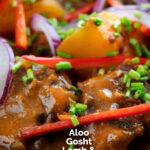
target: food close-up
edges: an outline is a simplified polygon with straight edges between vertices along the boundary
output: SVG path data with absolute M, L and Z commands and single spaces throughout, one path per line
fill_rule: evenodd
M 150 0 L 0 0 L 0 150 L 150 150 Z

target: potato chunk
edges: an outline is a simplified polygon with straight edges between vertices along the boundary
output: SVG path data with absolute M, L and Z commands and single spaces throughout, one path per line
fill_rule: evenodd
M 97 16 L 103 20 L 103 24 L 100 26 L 95 25 L 93 19 L 93 18 L 88 19 L 85 25 L 79 29 L 73 34 L 62 42 L 62 43 L 58 48 L 58 50 L 63 51 L 67 53 L 72 55 L 75 58 L 84 58 L 101 57 L 105 57 L 107 52 L 114 51 L 116 51 L 118 55 L 129 56 L 134 56 L 135 52 L 132 47 L 129 43 L 129 38 L 133 37 L 137 37 L 137 41 L 142 41 L 143 36 L 141 34 L 137 29 L 133 29 L 132 32 L 128 33 L 126 32 L 124 27 L 122 25 L 122 29 L 120 37 L 115 37 L 114 34 L 116 32 L 116 28 L 115 30 L 113 26 L 114 22 L 121 19 L 120 18 L 112 14 L 105 12 L 102 13 Z

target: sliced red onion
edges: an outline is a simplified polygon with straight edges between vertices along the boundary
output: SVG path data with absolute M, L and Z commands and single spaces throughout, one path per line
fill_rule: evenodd
M 61 28 L 62 30 L 66 30 L 66 31 L 70 29 L 71 28 L 77 29 L 78 28 L 77 25 L 78 21 L 79 20 L 75 19 L 74 20 L 70 22 L 66 25 Z
M 59 37 L 53 26 L 48 23 L 46 18 L 45 18 L 42 16 L 38 14 L 34 14 L 31 18 L 30 23 L 30 25 L 33 31 L 38 32 L 43 32 L 47 38 L 47 40 L 48 40 L 52 55 L 55 56 L 56 54 L 56 48 L 59 46 L 60 42 L 61 42 Z
M 93 12 L 99 13 L 100 12 L 101 12 L 104 7 L 106 0 L 96 0 L 93 10 Z
M 141 6 L 135 5 L 127 5 L 125 6 L 117 7 L 113 7 L 103 10 L 111 13 L 112 13 L 120 17 L 128 17 L 130 20 L 135 21 L 141 22 L 141 23 L 145 25 L 149 28 L 150 28 L 150 9 L 139 7 Z M 134 16 L 134 11 L 136 11 L 134 10 L 139 11 L 140 15 L 141 13 L 142 18 L 140 19 L 139 19 Z
M 11 82 L 12 76 L 12 71 L 11 71 L 14 64 L 14 56 L 12 48 L 10 47 L 6 40 L 0 37 L 0 70 L 1 68 L 0 75 L 0 104 L 2 104 L 5 97 L 7 93 Z

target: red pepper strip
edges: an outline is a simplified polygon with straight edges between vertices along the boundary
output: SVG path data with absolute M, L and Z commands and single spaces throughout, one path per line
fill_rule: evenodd
M 2 12 L 10 0 L 0 0 L 0 13 L 2 13 Z
M 101 112 L 94 114 L 92 114 L 84 116 L 78 118 L 79 123 L 81 123 L 78 125 L 85 125 L 91 123 L 104 121 L 108 120 L 117 119 L 123 117 L 128 117 L 141 114 L 150 112 L 150 103 L 146 104 L 142 104 L 130 107 L 113 110 L 109 111 Z M 42 125 L 28 128 L 21 131 L 21 135 L 23 139 L 28 139 L 34 137 L 40 136 L 48 133 L 60 131 L 75 127 L 74 126 L 70 120 L 66 120 L 64 121 L 59 121 L 55 123 L 49 123 Z
M 15 47 L 20 49 L 24 51 L 28 50 L 27 49 L 27 37 L 26 30 L 25 17 L 23 5 L 22 0 L 18 0 L 17 3 L 18 1 L 16 8 L 16 14 L 15 29 Z
M 134 57 L 128 57 L 122 56 L 124 57 L 120 56 L 112 57 L 96 58 L 82 59 L 67 59 L 51 57 L 52 58 L 40 57 L 23 56 L 22 57 L 22 58 L 31 62 L 43 65 L 48 66 L 51 68 L 55 68 L 57 63 L 62 62 L 70 62 L 73 68 L 78 69 L 89 67 L 101 67 L 106 66 L 106 67 L 118 65 L 124 61 L 124 60 L 129 58 L 130 59 Z M 148 60 L 144 58 L 140 58 L 140 63 L 143 64 Z
M 67 14 L 64 18 L 65 21 L 69 22 L 73 20 L 73 19 L 77 19 L 80 14 L 88 14 L 93 8 L 95 3 L 93 2 L 91 3 L 90 3 L 81 8 L 80 8 L 76 11 L 70 14 Z
M 120 2 L 118 1 L 120 0 L 106 0 L 109 5 L 115 7 L 123 6 L 124 5 Z

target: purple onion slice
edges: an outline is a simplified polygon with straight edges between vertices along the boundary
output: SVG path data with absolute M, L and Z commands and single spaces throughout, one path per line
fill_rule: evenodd
M 54 57 L 56 54 L 56 48 L 59 46 L 60 42 L 61 42 L 59 37 L 53 26 L 48 23 L 46 18 L 45 18 L 42 16 L 38 14 L 34 14 L 31 18 L 30 23 L 31 29 L 36 32 L 43 32 L 47 38 L 51 51 L 51 53 Z
M 2 104 L 7 93 L 11 82 L 12 76 L 12 71 L 11 71 L 14 64 L 14 56 L 12 48 L 10 47 L 6 40 L 0 37 L 0 69 L 1 67 L 0 76 L 0 104 Z
M 93 10 L 93 12 L 99 13 L 100 12 L 101 12 L 105 4 L 106 0 L 96 0 Z
M 139 7 L 141 6 L 135 5 L 128 5 L 119 7 L 115 8 L 117 7 L 113 7 L 103 10 L 111 13 L 112 13 L 120 17 L 127 17 L 131 20 L 133 21 L 137 21 L 145 25 L 149 28 L 150 28 L 150 9 Z M 137 11 L 141 14 L 141 19 L 136 18 L 134 15 L 134 12 Z

